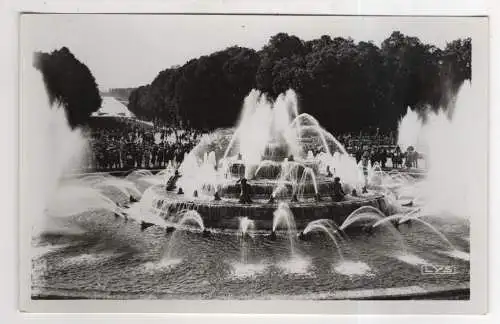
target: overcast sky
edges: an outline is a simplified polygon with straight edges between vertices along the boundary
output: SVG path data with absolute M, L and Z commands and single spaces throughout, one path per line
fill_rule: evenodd
M 413 18 L 405 17 L 269 16 L 249 16 L 151 15 L 24 15 L 21 20 L 21 34 L 22 54 L 31 56 L 32 51 L 50 51 L 66 46 L 83 62 L 89 67 L 101 89 L 120 87 L 133 87 L 150 83 L 160 71 L 173 65 L 181 65 L 190 59 L 235 45 L 259 49 L 276 33 L 283 32 L 295 35 L 304 40 L 314 39 L 326 34 L 332 37 L 351 37 L 356 41 L 372 41 L 378 45 L 394 31 L 398 30 L 407 35 L 419 37 L 423 42 L 432 44 L 442 48 L 450 41 L 458 38 L 471 37 L 475 24 L 474 18 L 430 17 Z

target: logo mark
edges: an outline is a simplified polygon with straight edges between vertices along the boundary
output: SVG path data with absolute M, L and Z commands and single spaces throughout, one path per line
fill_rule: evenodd
M 428 265 L 422 265 L 421 268 L 421 272 L 422 274 L 431 275 L 436 275 L 445 274 L 443 275 L 455 274 L 458 272 L 456 266 L 450 265 L 432 265 L 426 264 Z

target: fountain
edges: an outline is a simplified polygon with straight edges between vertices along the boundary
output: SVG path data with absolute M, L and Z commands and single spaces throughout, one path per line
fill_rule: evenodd
M 308 224 L 302 233 L 306 235 L 310 232 L 319 230 L 327 234 L 327 235 L 335 245 L 336 249 L 341 260 L 345 260 L 343 255 L 341 246 L 337 240 L 336 235 L 339 239 L 343 239 L 339 235 L 337 230 L 334 227 L 336 226 L 329 220 L 321 219 L 319 220 L 313 221 Z
M 176 186 L 182 189 L 182 194 L 175 194 L 173 182 L 166 190 L 159 187 L 155 188 L 156 195 L 169 202 L 169 215 L 185 208 L 197 210 L 207 227 L 222 229 L 237 229 L 239 225 L 238 215 L 251 217 L 259 229 L 273 230 L 272 218 L 278 202 L 287 201 L 299 229 L 303 229 L 311 221 L 328 217 L 340 226 L 350 213 L 363 206 L 373 206 L 385 214 L 388 208 L 384 195 L 375 190 L 354 196 L 349 194 L 340 201 L 332 198 L 333 178 L 326 170 L 334 170 L 349 193 L 356 187 L 360 193 L 364 179 L 355 161 L 335 137 L 322 128 L 317 120 L 309 114 L 299 114 L 295 92 L 291 90 L 281 95 L 273 103 L 264 95 L 254 89 L 245 99 L 238 126 L 232 130 L 220 130 L 204 137 L 196 147 L 189 153 L 176 174 Z
M 85 258 L 77 264 L 73 256 L 61 248 L 35 259 L 35 269 L 39 258 L 57 270 L 42 277 L 46 282 L 35 281 L 33 286 L 50 290 L 62 287 L 66 293 L 68 286 L 90 283 L 97 287 L 107 286 L 97 291 L 104 296 L 109 292 L 119 297 L 121 279 L 127 280 L 132 290 L 145 291 L 155 296 L 193 296 L 228 297 L 269 296 L 275 294 L 296 295 L 298 291 L 311 288 L 320 292 L 342 290 L 347 293 L 361 283 L 368 288 L 381 288 L 378 273 L 384 274 L 387 288 L 401 288 L 418 286 L 422 280 L 420 266 L 436 260 L 445 264 L 452 261 L 466 268 L 469 261 L 468 240 L 456 239 L 467 235 L 468 225 L 447 226 L 453 221 L 444 217 L 443 224 L 425 220 L 428 197 L 421 193 L 427 189 L 427 180 L 399 172 L 385 172 L 375 164 L 368 169 L 367 192 L 363 192 L 365 181 L 362 169 L 333 135 L 324 130 L 313 116 L 299 113 L 294 92 L 290 90 L 272 102 L 255 89 L 246 98 L 238 126 L 234 129 L 219 130 L 203 137 L 198 145 L 187 155 L 180 167 L 170 162 L 165 170 L 155 174 L 149 171 L 137 170 L 122 178 L 105 175 L 93 175 L 65 181 L 47 208 L 46 214 L 62 218 L 75 215 L 83 225 L 83 238 L 90 230 L 89 241 L 81 246 L 85 256 L 92 255 L 96 237 L 104 237 L 97 245 L 108 249 L 110 242 L 119 242 L 119 247 L 132 245 L 135 249 L 127 250 L 132 256 L 125 262 L 117 256 L 107 259 L 106 263 L 120 271 L 107 271 L 102 277 L 93 275 L 100 258 Z M 332 199 L 335 177 L 340 177 L 345 196 L 339 201 Z M 81 272 L 78 276 L 61 270 L 58 260 L 67 258 L 72 267 Z M 464 272 L 456 274 L 456 282 L 468 282 L 468 275 Z M 432 280 L 437 285 L 446 285 L 450 282 L 440 277 Z M 106 215 L 110 214 L 129 219 L 127 223 Z M 367 232 L 350 236 L 360 226 Z M 413 228 L 397 227 L 408 222 L 416 224 Z M 86 293 L 74 288 L 70 294 Z M 303 280 L 305 276 L 312 276 L 315 280 Z M 411 143 L 411 131 L 405 143 Z M 394 266 L 394 275 L 386 270 Z M 433 161 L 434 168 L 444 167 Z M 227 261 L 232 254 L 236 260 Z M 325 239 L 332 244 L 321 244 Z
M 179 238 L 179 234 L 181 231 L 189 228 L 187 225 L 191 223 L 192 224 L 197 226 L 203 233 L 207 233 L 201 217 L 196 211 L 191 210 L 187 210 L 181 213 L 182 216 L 176 225 L 177 230 L 174 232 L 168 242 L 163 254 L 163 259 L 173 259 L 173 255 L 175 251 L 176 245 Z
M 401 121 L 398 136 L 398 144 L 408 146 L 411 142 L 417 152 L 421 152 L 425 157 L 427 170 L 426 179 L 418 190 L 418 194 L 421 200 L 425 201 L 426 209 L 439 213 L 450 213 L 466 218 L 475 213 L 477 202 L 485 197 L 485 187 L 473 172 L 466 172 L 462 170 L 469 170 L 472 163 L 480 163 L 479 159 L 484 157 L 484 133 L 464 131 L 466 129 L 485 129 L 487 125 L 483 110 L 476 111 L 470 108 L 476 105 L 475 99 L 480 89 L 473 87 L 470 81 L 465 81 L 460 88 L 454 99 L 450 103 L 446 110 L 440 110 L 436 113 L 429 111 L 425 122 L 417 117 L 415 112 L 409 111 Z M 467 158 L 463 158 L 463 152 L 467 152 Z M 480 174 L 485 179 L 486 175 Z
M 253 220 L 252 220 L 247 217 L 241 217 L 240 219 L 240 223 L 239 230 L 241 234 L 242 237 L 245 238 L 251 237 L 249 231 L 253 230 L 255 227 Z
M 241 246 L 240 251 L 241 249 L 241 264 L 248 263 L 249 246 L 248 248 L 249 241 L 252 238 L 249 232 L 250 230 L 254 229 L 254 222 L 246 217 L 241 217 L 240 220 L 240 233 L 241 237 L 240 238 Z
M 302 172 L 302 176 L 298 184 L 297 189 L 298 193 L 298 198 L 302 200 L 306 198 L 305 193 L 305 192 L 309 191 L 310 192 L 314 192 L 314 195 L 318 195 L 318 191 L 317 186 L 315 174 L 312 168 L 308 167 L 306 167 Z M 306 186 L 311 186 L 312 184 L 312 188 L 309 190 L 307 190 Z
M 287 203 L 280 203 L 277 209 L 275 210 L 273 218 L 272 235 L 275 236 L 276 231 L 281 227 L 285 227 L 290 246 L 290 254 L 293 255 L 295 254 L 295 240 L 296 226 L 294 216 L 289 207 Z
M 385 215 L 379 210 L 371 206 L 364 206 L 354 211 L 350 214 L 348 216 L 340 226 L 340 230 L 344 230 L 352 224 L 363 221 L 369 221 L 373 220 L 378 221 L 384 219 Z

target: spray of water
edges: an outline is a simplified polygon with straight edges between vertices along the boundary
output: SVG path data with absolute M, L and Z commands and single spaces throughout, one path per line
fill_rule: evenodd
M 78 215 L 90 211 L 107 210 L 105 211 L 121 214 L 122 210 L 112 200 L 101 193 L 97 190 L 89 187 L 79 186 L 65 186 L 63 191 L 58 189 L 48 202 L 46 210 L 46 215 L 50 217 L 69 217 Z
M 342 249 L 335 235 L 339 235 L 337 230 L 333 227 L 335 226 L 331 220 L 324 219 L 320 219 L 311 222 L 307 225 L 303 232 L 305 236 L 308 232 L 317 231 L 321 231 L 327 234 L 327 236 L 331 239 L 335 246 L 338 254 L 341 260 L 344 260 L 344 255 L 343 257 Z M 338 239 L 343 239 L 340 235 Z
M 280 203 L 274 213 L 273 218 L 273 232 L 282 226 L 286 228 L 289 241 L 290 245 L 290 252 L 292 256 L 295 255 L 295 244 L 296 226 L 294 216 L 287 203 Z
M 482 170 L 486 170 L 487 109 L 483 107 L 476 107 L 474 100 L 477 96 L 478 89 L 473 87 L 470 82 L 465 82 L 460 89 L 455 100 L 453 100 L 447 112 L 429 113 L 425 124 L 420 120 L 416 119 L 413 113 L 406 116 L 400 124 L 399 133 L 399 138 L 412 143 L 419 143 L 421 151 L 425 154 L 428 171 L 426 180 L 419 189 L 419 194 L 426 204 L 426 209 L 432 210 L 437 213 L 449 212 L 457 216 L 468 217 L 474 213 L 478 201 L 483 201 L 485 196 L 485 185 Z M 413 134 L 412 140 L 408 134 Z
M 364 206 L 357 209 L 350 214 L 348 216 L 341 225 L 339 229 L 344 230 L 352 224 L 356 222 L 365 221 L 377 221 L 382 220 L 386 217 L 380 210 L 372 206 Z
M 255 227 L 254 221 L 250 219 L 247 217 L 240 217 L 239 220 L 239 230 L 242 236 L 243 235 L 249 234 L 249 231 L 253 230 Z
M 417 112 L 412 110 L 409 106 L 405 115 L 399 122 L 398 127 L 398 144 L 402 151 L 405 152 L 409 146 L 414 146 L 418 152 L 421 147 L 419 144 L 421 141 L 420 137 L 422 132 L 422 121 L 420 117 Z
M 180 230 L 188 228 L 189 227 L 185 225 L 191 224 L 195 225 L 202 230 L 206 229 L 203 223 L 203 220 L 199 214 L 199 213 L 193 210 L 186 210 L 180 213 L 181 217 L 176 226 L 177 229 L 172 236 L 168 242 L 166 247 L 163 253 L 162 259 L 173 259 L 173 256 L 176 251 L 177 244 L 179 237 Z
M 240 259 L 242 264 L 248 263 L 249 253 L 250 248 L 249 247 L 249 243 L 247 238 L 251 237 L 249 231 L 250 231 L 255 228 L 254 222 L 255 221 L 251 220 L 247 217 L 240 217 L 239 222 L 239 231 L 241 236 L 240 239 Z
M 34 213 L 35 225 L 39 230 L 49 221 L 44 214 L 45 209 L 60 209 L 60 202 L 57 198 L 65 188 L 61 187 L 61 181 L 65 174 L 76 172 L 81 166 L 88 148 L 88 142 L 80 129 L 72 129 L 68 124 L 64 108 L 56 104 L 52 105 L 49 102 L 42 75 L 31 66 L 23 71 L 23 90 L 27 93 L 23 95 L 21 118 L 23 120 L 21 132 L 21 151 L 23 155 L 21 159 L 23 190 L 23 196 L 30 200 L 30 213 Z M 49 205 L 55 202 L 56 205 Z
M 307 167 L 305 168 L 304 168 L 302 176 L 298 184 L 297 191 L 298 197 L 301 199 L 305 198 L 304 196 L 306 189 L 306 187 L 312 185 L 314 189 L 315 194 L 319 193 L 318 192 L 316 177 L 313 170 L 311 168 Z

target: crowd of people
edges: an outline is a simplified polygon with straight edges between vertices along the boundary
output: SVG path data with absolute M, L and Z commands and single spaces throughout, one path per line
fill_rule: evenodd
M 413 147 L 408 147 L 406 151 L 403 152 L 399 146 L 395 145 L 391 146 L 360 146 L 349 148 L 348 152 L 356 158 L 357 164 L 365 158 L 373 165 L 376 163 L 383 168 L 387 167 L 389 162 L 391 168 L 418 168 L 418 163 L 419 159 L 423 158 L 421 154 L 415 151 Z
M 156 126 L 150 127 L 142 127 L 135 125 L 131 127 L 123 127 L 123 125 L 119 125 L 115 127 L 95 128 L 90 131 L 90 154 L 87 155 L 87 168 L 96 171 L 114 171 L 136 169 L 157 169 L 166 167 L 169 161 L 181 163 L 185 154 L 191 151 L 198 142 L 203 133 L 196 130 L 184 128 L 160 127 Z
M 335 137 L 346 147 L 374 146 L 378 147 L 385 146 L 393 146 L 397 144 L 397 136 L 393 132 L 387 133 L 381 133 L 377 131 L 374 133 L 361 133 L 355 134 L 353 133 L 341 134 Z
M 94 124 L 89 133 L 90 141 L 90 152 L 87 156 L 86 167 L 89 171 L 117 171 L 135 169 L 158 169 L 166 167 L 167 163 L 171 161 L 180 164 L 184 158 L 185 154 L 191 151 L 205 132 L 183 127 L 175 127 L 160 125 L 149 125 L 137 123 L 116 123 L 111 125 L 109 121 L 105 124 Z M 411 147 L 406 151 L 402 151 L 396 142 L 395 136 L 391 134 L 383 135 L 344 134 L 338 136 L 339 141 L 344 144 L 348 153 L 355 157 L 358 164 L 366 157 L 373 166 L 376 162 L 384 169 L 389 163 L 392 168 L 411 167 L 418 167 L 419 155 Z
M 403 151 L 397 143 L 397 137 L 394 133 L 380 134 L 378 132 L 375 134 L 344 134 L 339 136 L 340 142 L 344 144 L 348 153 L 355 157 L 358 164 L 365 156 L 372 165 L 378 163 L 383 169 L 390 163 L 391 168 L 400 168 L 404 167 L 409 168 L 413 167 L 418 168 L 418 160 L 423 157 L 416 152 L 414 148 L 410 146 Z

